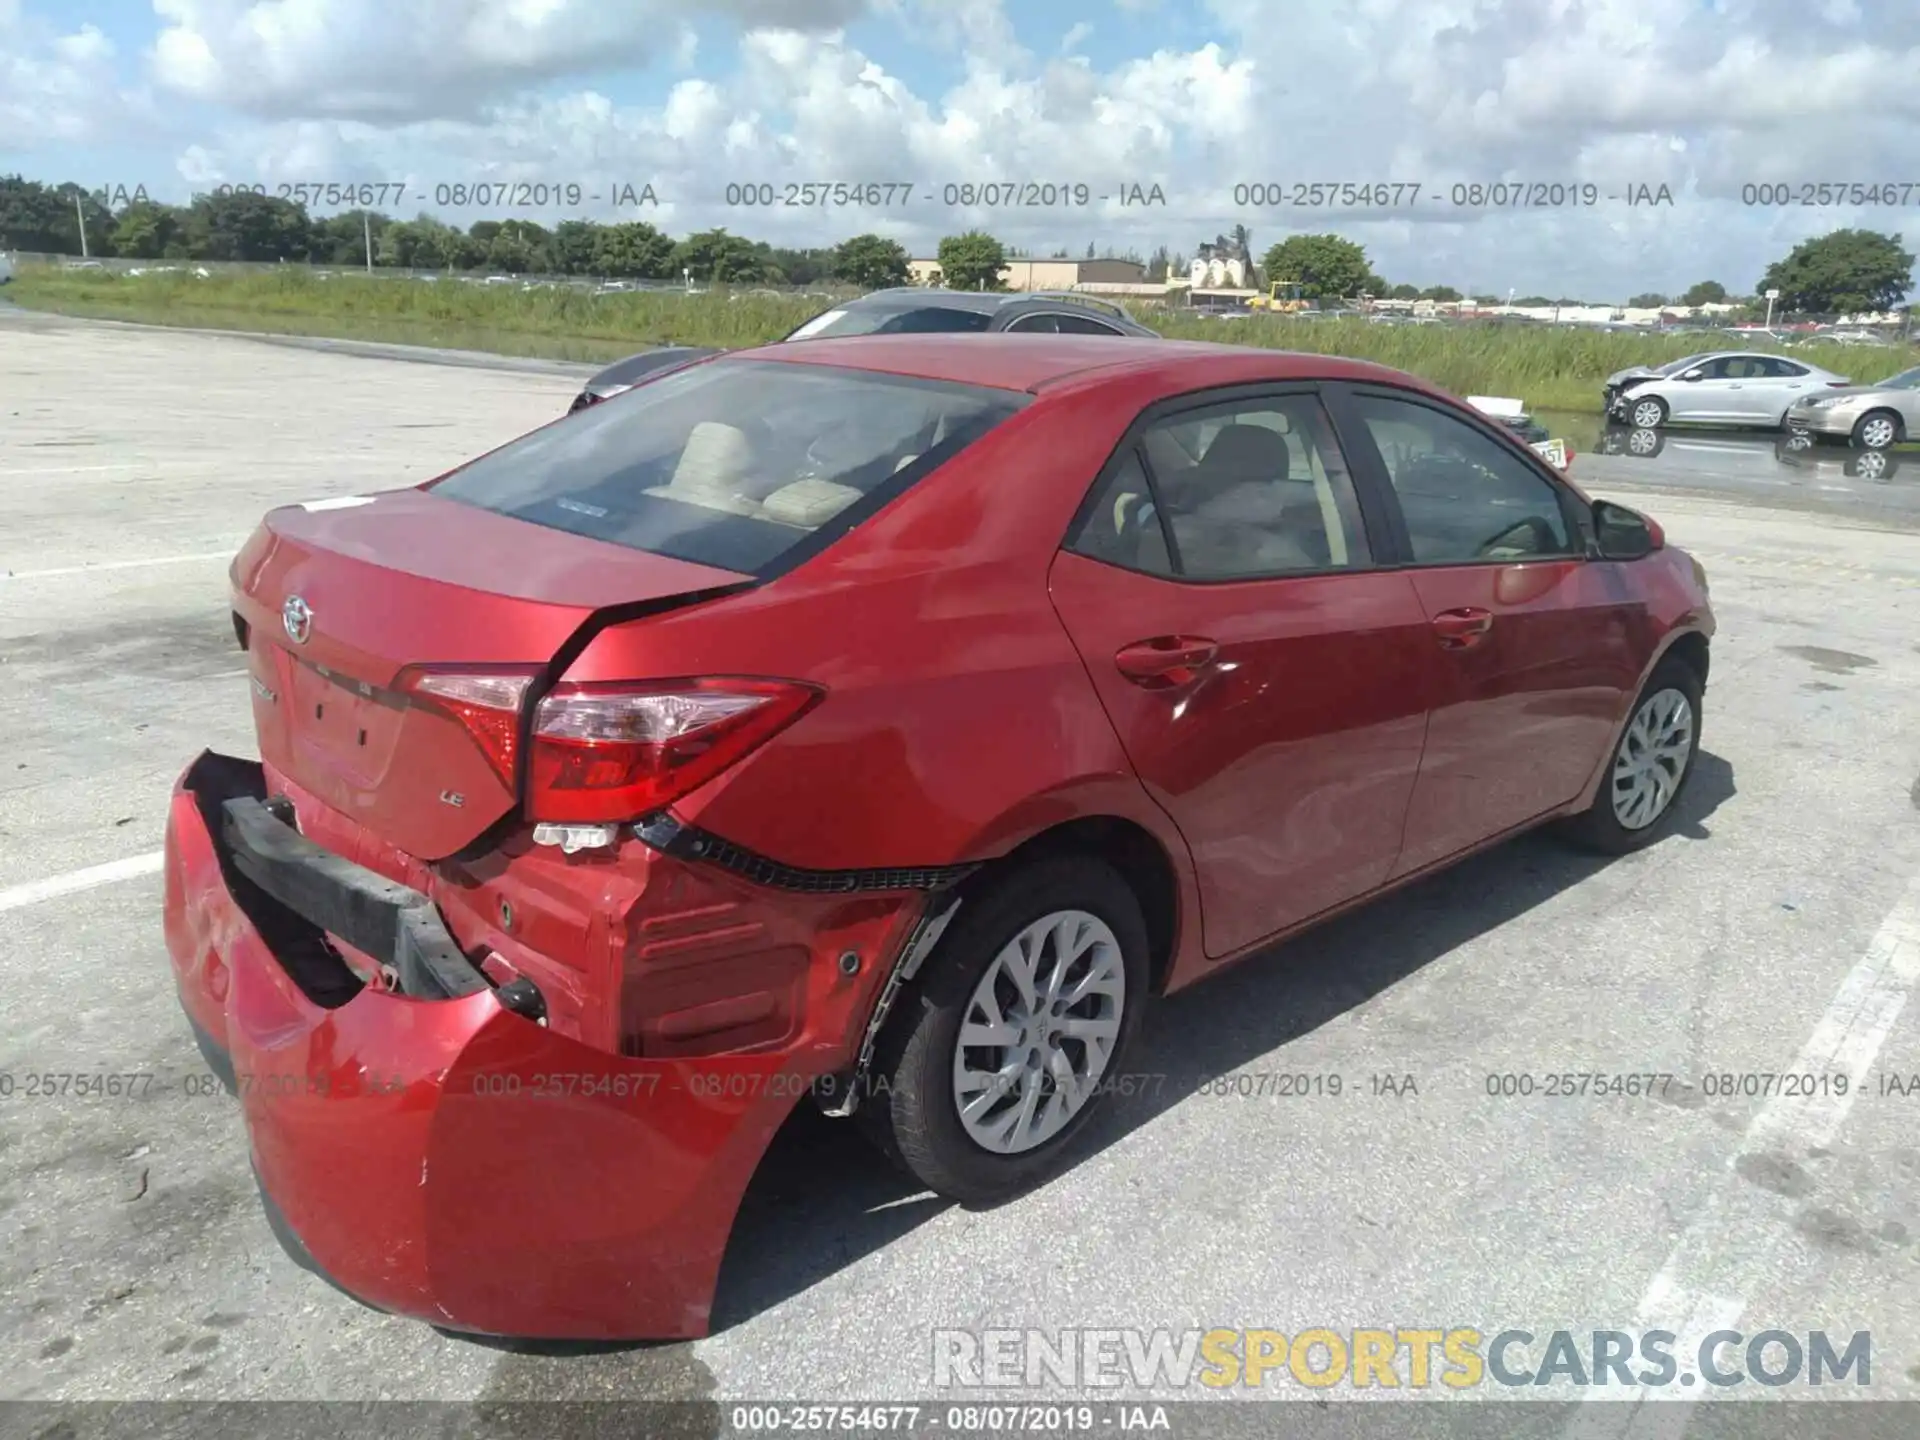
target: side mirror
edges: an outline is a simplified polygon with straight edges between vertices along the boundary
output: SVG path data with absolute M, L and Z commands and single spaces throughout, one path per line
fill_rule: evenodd
M 1701 380 L 1705 377 L 1705 369 L 1697 368 L 1684 373 L 1680 378 L 1684 381 L 1689 382 L 1695 382 Z
M 1601 559 L 1628 561 L 1643 558 L 1663 545 L 1664 537 L 1656 523 L 1628 507 L 1604 500 L 1593 503 L 1592 514 L 1597 543 Z

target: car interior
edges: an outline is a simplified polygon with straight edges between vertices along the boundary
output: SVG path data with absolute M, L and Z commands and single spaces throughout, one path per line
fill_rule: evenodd
M 815 437 L 796 468 L 788 446 L 775 446 L 769 426 L 703 421 L 693 426 L 665 484 L 646 487 L 641 494 L 812 531 L 864 496 L 876 483 L 916 462 L 922 454 L 949 439 L 955 428 L 944 410 L 917 428 L 863 440 L 828 430 Z
M 1180 554 L 1180 573 L 1200 577 L 1246 576 L 1343 568 L 1352 563 L 1352 551 L 1338 500 L 1315 443 L 1298 429 L 1287 410 L 1276 408 L 1150 426 L 1139 441 Z M 1174 573 L 1153 496 L 1137 458 L 1124 462 L 1080 536 L 1080 548 L 1098 558 L 1152 573 Z

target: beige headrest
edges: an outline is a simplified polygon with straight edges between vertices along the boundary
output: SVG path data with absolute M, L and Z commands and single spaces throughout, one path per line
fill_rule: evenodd
M 862 497 L 861 492 L 851 487 L 819 479 L 805 479 L 785 486 L 769 495 L 763 503 L 762 514 L 767 518 L 805 528 L 817 527 Z

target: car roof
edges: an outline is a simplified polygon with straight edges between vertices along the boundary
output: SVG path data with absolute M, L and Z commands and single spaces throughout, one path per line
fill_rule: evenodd
M 1110 336 L 985 333 L 918 333 L 815 339 L 800 345 L 777 344 L 734 353 L 730 358 L 833 366 L 1032 393 L 1078 378 L 1096 377 L 1100 382 L 1163 370 L 1179 391 L 1235 383 L 1320 379 L 1377 380 L 1440 394 L 1415 377 L 1367 361 L 1250 346 L 1150 338 L 1127 338 L 1123 346 Z

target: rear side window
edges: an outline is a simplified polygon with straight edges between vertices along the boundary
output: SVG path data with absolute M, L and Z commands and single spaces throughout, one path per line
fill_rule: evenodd
M 1057 328 L 1060 333 L 1077 334 L 1118 335 L 1122 333 L 1117 327 L 1089 317 L 1077 315 L 1062 315 L 1057 317 Z
M 684 560 L 758 576 L 776 570 L 789 550 L 836 535 L 1023 407 L 1030 397 L 1010 391 L 927 381 L 844 368 L 734 359 L 715 361 L 673 373 L 522 437 L 447 476 L 432 487 L 436 494 L 515 518 Z
M 951 306 L 923 305 L 904 308 L 870 306 L 829 311 L 812 319 L 785 338 L 790 341 L 872 334 L 985 332 L 990 326 L 990 315 L 979 311 Z
M 1324 411 L 1311 394 L 1256 399 L 1177 415 L 1147 426 L 1089 501 L 1069 546 L 1088 557 L 1151 574 L 1201 581 L 1244 580 L 1365 567 L 1371 563 L 1356 497 Z

